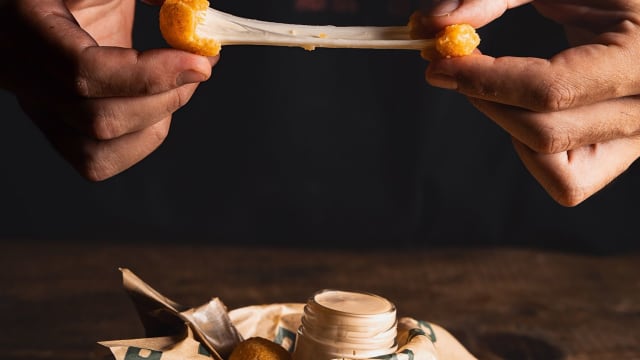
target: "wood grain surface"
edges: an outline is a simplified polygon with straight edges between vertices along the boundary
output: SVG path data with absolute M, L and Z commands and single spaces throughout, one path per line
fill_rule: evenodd
M 96 341 L 143 337 L 144 333 L 132 304 L 122 286 L 119 267 L 127 267 L 164 295 L 183 305 L 198 306 L 217 296 L 231 309 L 249 305 L 283 302 L 303 302 L 316 290 L 327 288 L 369 291 L 386 297 L 396 304 L 399 315 L 430 321 L 446 328 L 480 359 L 548 360 L 563 359 L 640 359 L 640 254 L 600 257 L 519 249 L 497 249 L 377 250 L 371 251 L 244 247 L 179 244 L 168 245 L 55 242 L 19 242 L 4 240 L 0 246 L 0 311 L 3 327 L 0 343 L 0 358 L 5 360 L 46 359 L 102 359 L 106 353 Z

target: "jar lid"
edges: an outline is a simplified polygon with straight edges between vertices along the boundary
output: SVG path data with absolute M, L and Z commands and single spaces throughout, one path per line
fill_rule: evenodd
M 388 313 L 392 312 L 395 313 L 395 306 L 389 300 L 377 295 L 368 293 L 326 289 L 316 293 L 311 300 L 310 305 L 316 305 L 321 309 L 328 312 L 333 312 L 353 316 L 368 316 Z
M 359 333 L 364 337 L 371 337 L 395 327 L 396 319 L 396 306 L 388 300 L 380 296 L 368 293 L 354 292 L 327 289 L 318 292 L 309 300 L 304 310 L 304 315 L 306 322 L 314 327 L 337 327 L 345 331 Z

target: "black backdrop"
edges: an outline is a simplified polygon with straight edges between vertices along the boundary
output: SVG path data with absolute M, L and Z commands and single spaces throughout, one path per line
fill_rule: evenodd
M 171 133 L 160 149 L 129 171 L 101 183 L 83 181 L 53 150 L 21 111 L 9 93 L 0 93 L 3 129 L 0 133 L 1 184 L 0 237 L 18 239 L 57 239 L 162 242 L 166 241 L 321 246 L 339 246 L 371 244 L 398 247 L 457 245 L 478 246 L 492 245 L 529 246 L 600 253 L 638 249 L 636 222 L 640 197 L 640 169 L 637 164 L 598 194 L 573 209 L 556 205 L 524 169 L 504 132 L 470 106 L 460 95 L 428 86 L 422 78 L 426 63 L 413 52 L 319 49 L 310 53 L 299 48 L 226 47 L 210 81 L 202 85 L 190 103 L 174 116 Z M 550 55 L 563 46 L 561 34 L 556 26 L 538 27 L 542 20 L 527 6 L 481 30 L 483 52 L 494 55 Z M 405 22 L 409 13 L 387 17 L 383 7 L 362 8 L 360 14 L 295 13 L 290 2 L 218 0 L 215 6 L 240 15 L 287 22 L 384 25 Z M 165 46 L 157 28 L 157 8 L 139 4 L 135 33 L 136 48 L 143 49 Z

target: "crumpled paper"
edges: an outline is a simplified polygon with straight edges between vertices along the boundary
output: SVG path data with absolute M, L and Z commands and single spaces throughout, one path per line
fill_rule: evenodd
M 182 306 L 163 296 L 140 279 L 128 269 L 122 269 L 124 287 L 130 295 L 140 315 L 147 337 L 138 339 L 103 341 L 98 343 L 110 349 L 116 360 L 204 360 L 208 359 L 225 360 L 235 345 L 244 339 L 257 336 L 269 339 L 293 353 L 297 330 L 300 326 L 304 303 L 285 303 L 258 305 L 239 308 L 227 312 L 223 303 L 217 298 L 197 308 L 189 308 Z M 398 318 L 398 350 L 393 354 L 376 358 L 375 360 L 478 360 L 445 329 L 435 324 L 406 317 Z

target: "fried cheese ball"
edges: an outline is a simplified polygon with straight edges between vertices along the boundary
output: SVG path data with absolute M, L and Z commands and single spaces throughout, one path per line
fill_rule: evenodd
M 443 56 L 449 58 L 469 55 L 476 49 L 480 42 L 480 38 L 473 27 L 467 24 L 454 24 L 446 27 L 436 35 L 436 50 Z
M 237 345 L 229 356 L 228 360 L 291 360 L 291 353 L 278 344 L 275 343 L 267 339 L 260 337 L 251 337 L 241 342 Z
M 435 41 L 435 49 L 438 55 L 447 58 L 471 55 L 480 43 L 480 38 L 475 29 L 470 24 L 453 24 L 446 27 L 436 34 Z M 420 20 L 423 15 L 420 11 L 416 11 L 411 16 L 409 21 L 410 35 L 413 39 L 417 39 L 428 38 L 429 35 L 421 24 Z M 422 51 L 422 55 L 426 58 L 433 58 L 435 54 L 432 47 Z
M 212 39 L 200 36 L 197 32 L 197 26 L 203 22 L 206 15 L 206 11 L 209 7 L 209 2 L 206 0 L 166 0 L 160 8 L 159 19 L 160 30 L 162 35 L 169 45 L 175 48 L 206 56 L 215 56 L 221 51 L 221 44 Z

